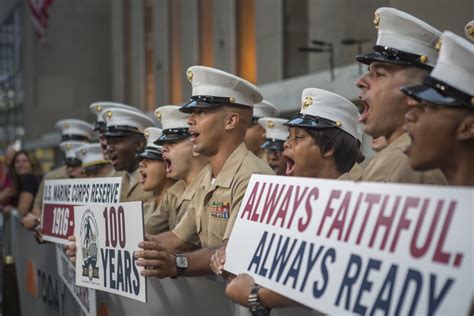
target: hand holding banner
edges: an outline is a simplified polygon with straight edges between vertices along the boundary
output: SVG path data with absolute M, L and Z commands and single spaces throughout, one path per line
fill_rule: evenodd
M 253 175 L 248 186 L 240 211 L 227 247 L 227 259 L 225 269 L 235 274 L 246 273 L 252 275 L 257 283 L 303 304 L 328 314 L 354 313 L 359 314 L 437 314 L 441 315 L 466 314 L 470 306 L 473 292 L 472 263 L 473 241 L 472 237 L 474 189 L 462 188 L 371 183 L 357 183 L 329 180 Z
M 77 249 L 76 260 L 76 284 L 128 297 L 139 301 L 146 302 L 146 279 L 139 272 L 140 268 L 135 263 L 134 252 L 137 244 L 144 239 L 142 202 L 126 202 L 126 203 L 103 205 L 89 205 L 74 207 L 74 219 L 76 223 L 74 234 L 76 238 Z

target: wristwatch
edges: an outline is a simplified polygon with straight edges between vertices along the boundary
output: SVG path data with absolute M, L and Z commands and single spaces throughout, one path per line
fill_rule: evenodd
M 258 290 L 262 287 L 256 284 L 252 287 L 250 294 L 249 293 L 248 304 L 249 310 L 253 316 L 266 316 L 270 314 L 271 310 L 271 309 L 264 306 L 259 299 L 258 294 Z
M 188 267 L 188 265 L 187 258 L 183 255 L 179 254 L 175 254 L 176 258 L 176 261 L 175 261 L 177 269 L 177 274 L 172 278 L 176 278 L 180 276 L 181 276 Z

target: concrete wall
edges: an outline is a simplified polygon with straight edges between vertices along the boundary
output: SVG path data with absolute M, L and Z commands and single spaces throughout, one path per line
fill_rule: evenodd
M 259 84 L 270 82 L 283 79 L 283 18 L 282 14 L 283 6 L 283 0 L 257 0 L 256 5 L 256 16 L 259 17 L 267 16 L 268 18 L 264 19 L 256 18 L 257 65 L 257 79 Z
M 103 100 L 126 102 L 141 108 L 145 107 L 145 79 L 144 6 L 142 0 L 128 0 L 130 9 L 124 12 L 124 0 L 55 0 L 50 9 L 50 20 L 45 44 L 40 44 L 34 36 L 25 3 L 25 25 L 23 37 L 24 56 L 23 60 L 25 91 L 24 117 L 27 140 L 52 129 L 54 122 L 61 118 L 72 117 L 94 120 L 87 107 L 92 101 Z M 465 23 L 471 19 L 474 11 L 474 0 L 257 0 L 256 4 L 257 84 L 264 86 L 265 97 L 286 108 L 291 107 L 298 101 L 298 94 L 303 87 L 319 85 L 340 92 L 350 98 L 354 97 L 353 79 L 358 76 L 357 66 L 349 66 L 350 72 L 346 74 L 337 73 L 336 82 L 331 82 L 328 72 L 328 53 L 299 53 L 296 48 L 315 39 L 331 42 L 335 45 L 335 67 L 342 67 L 354 64 L 353 56 L 357 54 L 357 46 L 341 46 L 340 41 L 346 38 L 370 40 L 363 47 L 363 51 L 369 51 L 377 35 L 372 22 L 374 10 L 381 6 L 393 6 L 418 16 L 441 30 L 448 29 L 462 35 Z M 181 98 L 184 102 L 192 91 L 184 73 L 187 67 L 199 62 L 198 50 L 199 44 L 199 0 L 153 0 L 154 28 L 154 61 L 156 106 L 170 103 L 170 20 L 179 18 L 181 31 L 180 46 L 181 70 Z M 214 67 L 236 73 L 236 0 L 213 0 L 213 24 L 212 41 Z M 297 26 L 297 22 L 288 18 L 288 13 L 285 8 L 308 14 L 302 21 L 309 25 L 303 35 L 297 31 L 284 33 Z M 169 10 L 171 1 L 180 1 L 179 17 L 170 17 Z M 130 23 L 127 36 L 124 16 L 129 16 Z M 289 62 L 296 67 L 294 72 L 288 71 Z M 290 74 L 290 81 L 284 81 L 285 74 Z M 304 10 L 296 10 L 299 3 L 304 6 Z M 130 55 L 130 68 L 125 64 Z M 292 25 L 285 25 L 285 21 L 292 21 Z M 1 1 L 3 9 L 8 2 Z M 303 77 L 293 77 L 299 73 Z
M 112 89 L 111 80 L 112 69 L 111 56 L 110 4 L 108 0 L 56 0 L 50 9 L 50 17 L 45 44 L 40 43 L 33 33 L 28 14 L 26 15 L 24 33 L 24 91 L 25 95 L 24 118 L 26 133 L 26 139 L 33 139 L 46 132 L 52 130 L 56 121 L 63 118 L 73 117 L 81 119 L 94 120 L 87 107 L 92 101 L 110 99 Z
M 155 0 L 154 5 L 154 39 L 155 53 L 154 57 L 155 67 L 155 82 L 156 100 L 157 106 L 169 103 L 170 97 L 170 87 L 169 76 L 170 66 L 168 61 L 169 59 L 169 14 L 169 6 L 167 0 Z
M 3 0 L 1 1 L 0 2 L 0 24 L 2 24 L 7 17 L 8 17 L 11 12 L 16 6 L 20 5 L 20 1 L 18 0 Z
M 421 1 L 403 0 L 391 0 L 390 5 L 399 9 L 404 10 L 426 21 L 441 31 L 449 30 L 459 35 L 464 37 L 464 26 L 470 21 L 474 19 L 474 1 L 470 0 L 425 0 Z
M 225 71 L 235 72 L 236 68 L 236 13 L 235 0 L 214 0 L 214 44 L 213 42 L 214 50 L 214 57 L 215 67 Z
M 353 56 L 357 54 L 357 46 L 345 46 L 341 44 L 341 40 L 349 38 L 354 39 L 365 39 L 371 42 L 363 45 L 363 50 L 368 50 L 372 47 L 376 37 L 376 31 L 372 23 L 374 11 L 379 7 L 387 5 L 388 1 L 370 0 L 360 0 L 356 1 L 346 0 L 335 0 L 331 1 L 323 0 L 309 0 L 309 26 L 308 45 L 313 46 L 310 41 L 314 39 L 332 43 L 334 47 L 334 60 L 335 66 L 339 66 L 349 64 L 354 62 Z M 327 69 L 329 68 L 329 53 L 309 53 L 309 72 L 315 72 Z
M 130 46 L 128 47 L 130 56 L 129 74 L 126 80 L 128 87 L 129 94 L 126 100 L 127 103 L 141 109 L 145 109 L 145 81 L 146 77 L 145 66 L 145 45 L 144 22 L 144 6 L 143 1 L 128 1 L 130 5 L 129 9 L 130 23 Z

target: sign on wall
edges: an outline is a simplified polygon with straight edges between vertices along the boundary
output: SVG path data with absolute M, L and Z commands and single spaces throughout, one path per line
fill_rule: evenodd
M 73 235 L 74 229 L 74 206 L 87 204 L 108 203 L 118 203 L 120 199 L 121 181 L 121 177 L 112 177 L 108 178 L 78 179 L 46 180 L 45 183 L 43 196 L 42 225 L 43 240 L 64 244 L 68 243 L 67 237 Z
M 225 269 L 235 274 L 246 273 L 252 275 L 257 283 L 314 309 L 331 314 L 351 313 L 360 314 L 436 314 L 441 315 L 464 314 L 468 312 L 473 294 L 473 241 L 472 234 L 474 189 L 415 185 L 404 185 L 373 183 L 357 183 L 340 181 L 254 175 L 249 184 L 236 222 L 226 250 L 227 258 Z
M 134 254 L 139 242 L 144 240 L 144 230 L 142 202 L 124 202 L 126 203 L 101 205 L 95 204 L 74 207 L 74 219 L 76 223 L 74 233 L 76 237 L 77 252 L 76 257 L 76 284 L 79 285 L 128 297 L 139 301 L 146 302 L 146 279 L 140 275 L 141 268 L 136 265 Z

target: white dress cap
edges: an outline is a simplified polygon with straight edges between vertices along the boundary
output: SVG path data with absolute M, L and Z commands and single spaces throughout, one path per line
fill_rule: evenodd
M 425 78 L 422 85 L 407 87 L 402 87 L 401 90 L 415 99 L 422 100 L 437 104 L 449 106 L 465 106 L 469 108 L 474 108 L 474 45 L 463 38 L 451 32 L 447 31 L 442 34 L 440 52 L 437 64 L 429 76 Z
M 265 130 L 266 134 L 266 141 L 261 147 L 267 150 L 272 150 L 283 151 L 284 147 L 283 145 L 287 138 L 288 138 L 289 132 L 288 126 L 284 125 L 289 121 L 287 119 L 283 119 L 274 117 L 263 117 L 258 120 L 258 122 Z
M 81 161 L 77 158 L 76 151 L 79 148 L 85 145 L 90 144 L 88 142 L 71 140 L 69 141 L 65 141 L 61 142 L 59 146 L 65 155 L 66 165 L 80 165 Z
M 261 102 L 255 104 L 253 110 L 253 117 L 259 118 L 266 117 L 276 117 L 279 115 L 279 111 L 277 107 L 273 104 L 266 100 L 262 100 Z
M 393 8 L 383 7 L 376 10 L 374 20 L 375 27 L 378 29 L 378 35 L 374 52 L 364 55 L 355 56 L 357 60 L 364 63 L 369 64 L 373 61 L 380 61 L 403 65 L 413 65 L 429 69 L 433 67 L 436 63 L 438 52 L 436 48 L 436 44 L 441 34 L 440 31 L 421 20 L 405 12 Z
M 82 168 L 86 168 L 94 166 L 101 164 L 106 164 L 111 161 L 104 159 L 102 147 L 99 143 L 91 143 L 93 144 L 88 144 L 78 147 L 75 151 L 76 156 L 82 163 Z
M 162 135 L 155 141 L 161 145 L 167 142 L 176 142 L 182 139 L 184 139 L 190 136 L 188 131 L 189 127 L 187 121 L 189 117 L 189 114 L 181 112 L 179 106 L 171 105 L 160 106 L 157 110 L 156 108 L 155 114 L 156 118 L 160 121 L 163 129 Z
M 474 20 L 467 23 L 464 29 L 466 37 L 466 38 L 472 42 L 474 42 Z
M 127 109 L 117 108 L 112 107 L 101 112 L 101 115 L 106 123 L 106 130 L 105 135 L 113 137 L 118 135 L 118 137 L 123 136 L 129 135 L 132 133 L 143 133 L 145 128 L 155 126 L 154 122 L 151 119 L 141 112 L 132 111 Z
M 55 126 L 56 130 L 62 134 L 62 140 L 89 140 L 93 137 L 94 127 L 87 122 L 81 120 L 75 119 L 65 119 L 57 122 Z
M 189 127 L 187 121 L 189 117 L 189 114 L 183 113 L 179 111 L 180 107 L 173 105 L 167 105 L 159 107 L 155 111 L 155 116 L 161 123 L 163 130 L 175 129 L 182 128 L 188 129 Z
M 144 130 L 144 135 L 147 141 L 146 147 L 144 151 L 138 155 L 140 158 L 144 158 L 154 160 L 162 160 L 162 146 L 158 145 L 155 143 L 162 135 L 162 129 L 155 127 L 149 127 Z
M 429 76 L 446 83 L 452 87 L 457 89 L 467 94 L 474 95 L 474 45 L 461 37 L 451 32 L 445 31 L 442 36 L 440 53 L 437 64 Z
M 90 104 L 89 108 L 92 113 L 97 116 L 96 121 L 95 131 L 96 130 L 105 129 L 105 122 L 101 114 L 104 110 L 114 107 L 117 108 L 127 109 L 133 111 L 140 112 L 140 110 L 135 107 L 120 103 L 115 102 L 101 101 L 99 102 L 95 102 L 91 104 Z
M 234 104 L 243 106 L 252 107 L 254 104 L 262 101 L 262 95 L 259 89 L 254 85 L 246 80 L 229 73 L 213 68 L 202 66 L 192 66 L 187 71 L 187 76 L 192 85 L 192 99 L 179 110 L 186 112 L 192 112 L 194 108 L 211 108 L 220 106 L 224 104 L 230 105 Z
M 262 148 L 270 151 L 271 150 L 282 152 L 285 149 L 283 145 L 288 137 L 289 132 L 288 130 L 288 126 L 284 125 L 288 122 L 288 120 L 275 117 L 263 117 L 258 119 L 258 123 L 265 129 L 265 143 L 262 144 Z
M 287 140 L 289 133 L 288 126 L 284 125 L 289 121 L 285 119 L 273 117 L 263 117 L 258 120 L 258 122 L 265 130 L 266 134 L 266 139 L 273 139 L 285 141 Z
M 156 141 L 161 137 L 162 133 L 162 129 L 155 127 L 149 127 L 144 130 L 144 135 L 147 141 L 146 147 L 150 147 L 161 150 L 161 146 L 156 145 L 155 142 Z
M 335 127 L 339 128 L 346 132 L 357 140 L 357 134 L 358 112 L 357 108 L 353 103 L 341 96 L 325 90 L 314 88 L 305 88 L 302 93 L 302 105 L 300 114 L 290 120 L 287 124 L 289 126 L 299 126 L 305 128 L 321 129 Z

